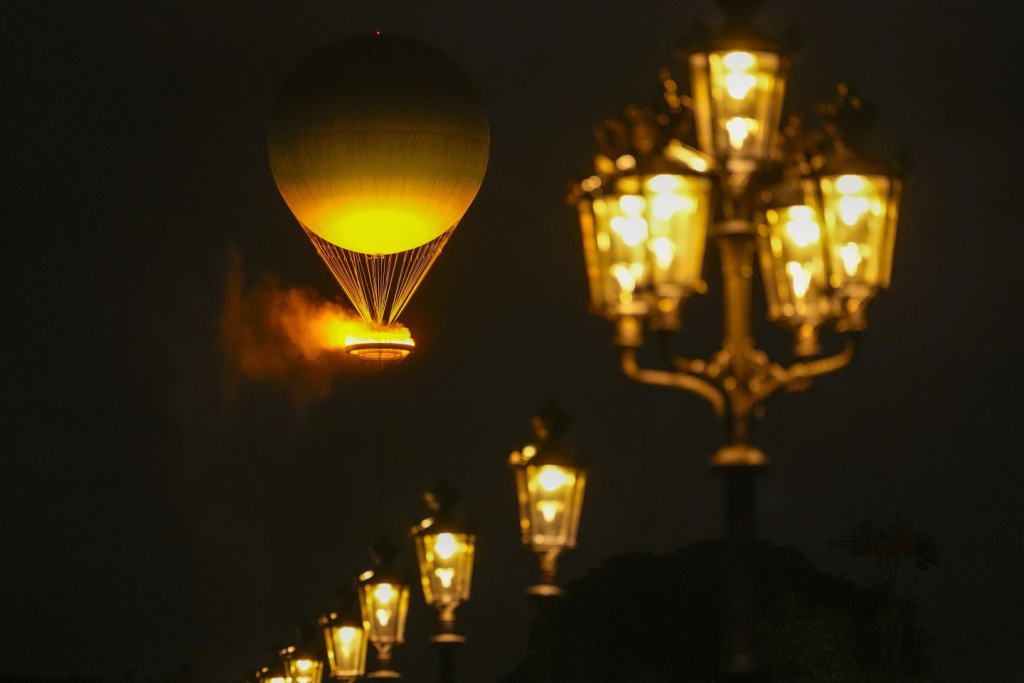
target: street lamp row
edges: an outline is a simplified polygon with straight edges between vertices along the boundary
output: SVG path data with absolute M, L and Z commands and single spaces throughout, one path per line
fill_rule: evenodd
M 541 582 L 526 591 L 539 599 L 554 598 L 562 593 L 554 582 L 559 554 L 575 546 L 587 472 L 575 451 L 562 445 L 562 437 L 569 419 L 552 406 L 533 419 L 534 439 L 508 459 L 515 475 L 523 544 L 540 559 Z M 336 680 L 350 683 L 360 678 L 395 679 L 401 675 L 390 666 L 393 649 L 404 642 L 410 587 L 394 566 L 399 550 L 385 538 L 371 549 L 375 567 L 361 574 L 349 590 L 341 593 L 338 609 L 320 617 L 318 624 L 325 640 L 327 673 Z M 440 683 L 454 683 L 454 651 L 466 639 L 455 631 L 455 609 L 470 597 L 477 536 L 457 516 L 458 493 L 443 481 L 423 495 L 430 514 L 411 529 L 425 602 L 438 610 L 440 632 L 430 638 L 440 651 Z M 321 683 L 325 662 L 305 643 L 280 650 L 274 662 L 256 672 L 254 683 Z M 377 669 L 366 673 L 367 649 L 371 643 L 376 651 Z M 544 638 L 537 655 L 545 664 L 550 658 L 550 641 Z M 540 621 L 547 632 L 550 609 L 541 609 Z

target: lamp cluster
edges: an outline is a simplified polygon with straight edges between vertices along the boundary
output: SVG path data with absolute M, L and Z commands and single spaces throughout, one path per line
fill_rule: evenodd
M 707 238 L 735 233 L 754 234 L 770 318 L 794 331 L 796 356 L 818 356 L 817 329 L 828 322 L 840 330 L 863 330 L 867 300 L 889 285 L 901 185 L 899 163 L 875 160 L 863 150 L 862 141 L 873 119 L 873 111 L 844 84 L 835 99 L 818 107 L 824 126 L 811 130 L 795 115 L 779 128 L 790 57 L 777 43 L 733 30 L 702 39 L 685 55 L 692 92 L 684 94 L 669 70 L 661 70 L 659 101 L 646 107 L 631 106 L 620 119 L 609 121 L 595 129 L 600 150 L 595 156 L 593 174 L 574 184 L 569 201 L 578 207 L 593 312 L 618 321 L 617 343 L 623 346 L 641 346 L 643 325 L 654 330 L 677 330 L 682 306 L 691 294 L 705 292 L 702 271 Z
M 249 683 L 320 683 L 325 669 L 333 679 L 350 683 L 362 677 L 381 679 L 401 677 L 390 665 L 394 648 L 404 642 L 411 586 L 395 568 L 398 549 L 385 538 L 372 547 L 374 568 L 360 574 L 349 589 L 340 593 L 338 608 L 320 617 L 317 623 L 323 637 L 323 650 L 300 630 L 299 643 L 277 651 L 274 661 L 253 673 Z M 534 595 L 555 596 L 562 592 L 553 584 L 559 553 L 575 546 L 587 471 L 574 451 L 562 445 L 561 438 L 569 419 L 553 406 L 533 419 L 534 440 L 510 457 L 517 487 L 523 544 L 539 556 L 543 581 L 527 591 Z M 430 514 L 412 527 L 409 534 L 414 544 L 424 600 L 438 611 L 440 631 L 430 639 L 442 650 L 441 683 L 454 681 L 453 648 L 466 640 L 455 631 L 455 609 L 470 597 L 476 546 L 476 534 L 457 514 L 458 492 L 443 481 L 422 496 Z M 374 645 L 377 667 L 367 674 L 368 645 Z

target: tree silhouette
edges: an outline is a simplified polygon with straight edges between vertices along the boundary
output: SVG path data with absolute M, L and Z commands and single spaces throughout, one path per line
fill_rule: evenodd
M 645 682 L 704 683 L 718 680 L 723 591 L 721 565 L 722 542 L 700 541 L 668 554 L 634 553 L 612 557 L 588 575 L 567 585 L 567 597 L 559 604 L 553 618 L 553 678 L 557 683 Z M 844 578 L 822 573 L 795 549 L 762 543 L 755 550 L 757 636 L 765 680 L 781 683 L 881 683 L 888 680 L 882 650 L 881 607 L 886 598 L 877 587 L 861 587 Z M 918 623 L 918 606 L 907 603 L 901 681 L 919 681 L 927 671 L 925 636 Z M 533 663 L 528 656 L 502 683 L 529 683 L 534 680 Z

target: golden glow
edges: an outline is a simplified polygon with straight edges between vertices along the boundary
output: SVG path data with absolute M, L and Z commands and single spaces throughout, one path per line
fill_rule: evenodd
M 537 451 L 536 447 L 532 445 L 528 445 L 522 449 L 522 454 L 524 458 L 529 459 L 535 456 Z
M 310 669 L 314 665 L 311 661 L 303 659 L 296 661 L 295 665 L 300 671 L 304 672 Z
M 445 560 L 450 559 L 454 553 L 458 551 L 458 546 L 454 536 L 450 533 L 440 533 L 435 541 L 434 550 L 438 556 Z
M 845 175 L 837 178 L 835 185 L 838 192 L 845 195 L 861 193 L 866 189 L 865 179 L 857 175 Z
M 693 199 L 689 196 L 667 192 L 654 195 L 652 202 L 652 212 L 655 218 L 659 220 L 670 220 L 674 214 L 680 211 L 691 213 L 696 209 L 696 205 Z
M 373 49 L 382 51 L 381 58 L 358 58 L 366 47 L 356 38 L 317 52 L 297 68 L 278 98 L 272 116 L 268 145 L 271 170 L 280 193 L 300 224 L 337 247 L 368 254 L 391 254 L 422 246 L 457 224 L 474 199 L 485 175 L 490 145 L 487 118 L 480 103 L 465 87 L 430 47 L 413 48 L 409 42 L 378 42 Z M 405 81 L 387 72 L 397 69 L 421 85 L 409 89 Z
M 795 325 L 817 325 L 829 311 L 829 301 L 825 287 L 825 252 L 822 245 L 822 230 L 815 208 L 807 205 L 794 205 L 765 211 L 766 224 L 761 231 L 762 246 L 760 250 L 766 297 L 768 301 L 770 317 Z
M 380 583 L 375 589 L 373 595 L 380 602 L 386 604 L 390 602 L 395 597 L 395 591 L 391 584 L 387 583 Z
M 347 326 L 341 326 L 331 331 L 330 339 L 333 344 L 341 343 L 333 348 L 345 347 L 357 344 L 386 343 L 391 344 L 397 344 L 411 348 L 415 347 L 415 343 L 408 329 L 401 325 L 394 325 L 379 330 L 363 325 L 361 329 L 353 329 Z
M 630 294 L 636 289 L 636 281 L 628 265 L 620 263 L 612 266 L 612 274 L 616 279 L 623 293 Z
M 840 200 L 839 207 L 842 220 L 847 226 L 854 226 L 869 209 L 871 205 L 867 197 L 842 196 Z
M 845 245 L 838 248 L 838 254 L 843 264 L 846 274 L 850 277 L 856 276 L 859 268 L 863 260 L 862 249 L 869 250 L 865 244 L 863 247 L 854 242 L 850 242 Z
M 537 504 L 538 509 L 546 522 L 550 523 L 554 521 L 558 513 L 564 509 L 564 505 L 560 502 L 556 501 L 542 501 Z
M 647 237 L 648 227 L 647 222 L 644 218 L 637 216 L 632 216 L 627 218 L 621 217 L 612 217 L 611 224 L 612 229 L 622 237 L 622 241 L 629 247 L 634 247 L 638 245 Z
M 786 270 L 790 277 L 794 293 L 797 297 L 802 298 L 806 295 L 808 289 L 811 281 L 811 273 L 801 264 L 791 260 L 786 266 Z
M 350 626 L 344 626 L 339 629 L 338 635 L 339 639 L 346 654 L 348 654 L 348 648 L 351 647 L 352 641 L 357 637 L 357 630 Z
M 283 677 L 276 676 L 278 677 L 273 677 L 270 679 L 272 683 L 286 683 L 286 679 Z
M 624 171 L 628 171 L 636 166 L 636 159 L 631 155 L 627 154 L 621 156 L 616 160 L 615 164 L 618 169 Z
M 663 174 L 652 177 L 647 181 L 647 185 L 650 190 L 656 193 L 671 192 L 679 189 L 684 185 L 681 177 L 669 174 Z
M 772 141 L 778 129 L 784 82 L 784 60 L 777 54 L 765 51 L 712 51 L 707 53 L 695 52 L 689 57 L 696 129 L 701 151 L 715 158 L 727 157 L 731 160 L 744 159 L 765 159 L 772 155 Z
M 546 465 L 541 468 L 538 478 L 541 488 L 546 491 L 555 491 L 571 481 L 571 477 L 562 468 L 552 465 Z
M 741 117 L 732 117 L 726 122 L 725 127 L 729 137 L 730 144 L 735 150 L 742 150 L 749 134 L 756 131 L 758 126 L 757 122 L 753 119 Z
M 637 216 L 643 211 L 645 204 L 644 200 L 641 196 L 627 194 L 619 198 L 619 207 L 629 216 Z
M 732 52 L 724 55 L 722 59 L 726 68 L 731 71 L 746 71 L 752 68 L 756 63 L 755 55 L 745 52 Z
M 756 86 L 756 78 L 750 74 L 733 72 L 727 74 L 725 78 L 726 86 L 729 95 L 735 99 L 744 99 L 752 88 Z
M 832 286 L 839 291 L 841 297 L 863 302 L 873 294 L 876 288 L 887 286 L 890 272 L 899 188 L 899 180 L 882 175 L 847 174 L 838 176 L 824 176 L 818 182 L 827 241 L 830 246 L 830 278 Z
M 674 243 L 668 237 L 658 237 L 650 242 L 650 250 L 654 253 L 657 266 L 662 269 L 668 269 L 672 264 L 675 254 L 676 248 Z
M 383 608 L 379 608 L 376 612 L 376 618 L 379 623 L 382 627 L 386 627 L 390 620 L 391 615 L 391 611 Z
M 789 208 L 789 220 L 786 224 L 786 231 L 795 244 L 800 247 L 806 247 L 820 240 L 820 227 L 815 218 L 812 209 L 806 206 L 795 206 Z
M 444 588 L 450 588 L 452 584 L 452 580 L 456 571 L 452 568 L 436 568 L 434 571 L 435 576 L 440 580 Z

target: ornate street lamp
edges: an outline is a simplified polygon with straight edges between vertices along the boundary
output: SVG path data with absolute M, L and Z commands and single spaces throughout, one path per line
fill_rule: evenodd
M 687 390 L 704 397 L 725 420 L 727 442 L 710 461 L 725 477 L 727 494 L 729 635 L 725 671 L 743 676 L 754 672 L 748 562 L 753 540 L 753 480 L 768 458 L 751 443 L 751 427 L 765 400 L 779 390 L 804 390 L 814 377 L 840 369 L 852 360 L 858 335 L 866 326 L 865 303 L 889 283 L 901 185 L 898 164 L 878 161 L 864 150 L 863 141 L 873 122 L 873 111 L 844 84 L 835 98 L 818 109 L 824 124 L 815 130 L 793 115 L 779 128 L 789 62 L 787 46 L 756 30 L 755 14 L 760 0 L 718 0 L 726 21 L 716 31 L 698 30 L 684 55 L 692 91 L 689 97 L 668 71 L 661 72 L 662 97 L 649 106 L 629 106 L 620 118 L 605 122 L 594 131 L 599 146 L 592 175 L 575 184 L 569 199 L 578 206 L 593 312 L 614 319 L 623 372 L 637 381 Z M 720 255 L 723 288 L 724 338 L 720 350 L 705 361 L 676 356 L 668 332 L 679 327 L 679 311 L 690 293 L 703 292 L 699 279 L 706 237 Z M 654 178 L 673 162 L 680 176 L 691 180 L 682 190 L 688 207 L 714 203 L 691 214 L 685 231 L 655 236 L 653 206 L 643 181 L 629 185 L 630 177 Z M 754 259 L 760 262 L 769 318 L 793 332 L 795 361 L 787 367 L 771 360 L 755 344 L 752 325 Z M 658 332 L 666 368 L 641 368 L 636 357 L 647 330 Z M 666 270 L 660 283 L 651 275 L 652 256 L 669 250 L 654 243 L 663 236 L 673 244 L 672 258 L 696 266 Z M 830 328 L 846 335 L 845 348 L 823 356 L 818 331 Z M 674 299 L 663 294 L 673 287 L 684 294 Z
M 558 595 L 562 592 L 554 583 L 558 559 L 561 553 L 575 547 L 586 481 L 586 470 L 577 453 L 561 444 L 561 438 L 568 424 L 568 417 L 555 407 L 549 407 L 531 420 L 537 441 L 511 454 L 508 462 L 514 470 L 519 504 L 519 513 L 523 544 L 538 555 L 543 582 L 528 589 L 529 593 L 537 595 Z
M 412 528 L 411 533 L 415 543 L 425 602 L 438 609 L 441 632 L 430 638 L 440 651 L 440 683 L 454 683 L 454 652 L 456 647 L 465 641 L 464 636 L 455 633 L 455 609 L 460 603 L 469 599 L 475 550 L 475 535 L 471 533 L 455 518 L 453 509 L 458 501 L 458 493 L 443 481 L 423 495 L 432 515 Z
M 284 670 L 284 683 L 321 683 L 323 664 L 317 655 L 309 649 L 299 646 L 290 646 L 281 650 L 279 654 Z
M 337 612 L 332 612 L 320 618 L 319 623 L 323 630 L 331 677 L 346 683 L 350 683 L 365 674 L 366 657 L 368 640 L 365 627 L 362 619 L 357 590 L 351 590 L 343 594 L 344 598 Z
M 562 438 L 569 422 L 568 416 L 552 404 L 531 419 L 536 441 L 509 455 L 509 463 L 514 470 L 519 506 L 519 516 L 523 545 L 538 556 L 541 572 L 542 582 L 528 588 L 527 593 L 535 598 L 537 609 L 536 629 L 532 645 L 537 683 L 549 683 L 552 679 L 552 655 L 551 623 L 554 606 L 563 591 L 555 583 L 558 558 L 562 552 L 575 547 L 586 482 L 586 468 L 577 453 L 563 444 Z
M 393 647 L 404 642 L 404 628 L 408 609 L 409 587 L 393 570 L 393 564 L 398 549 L 385 538 L 378 542 L 372 550 L 376 565 L 375 569 L 363 573 L 360 577 L 358 587 L 362 617 L 368 640 L 374 645 L 377 653 L 378 669 L 368 674 L 368 678 L 399 678 L 401 674 L 389 668 Z

